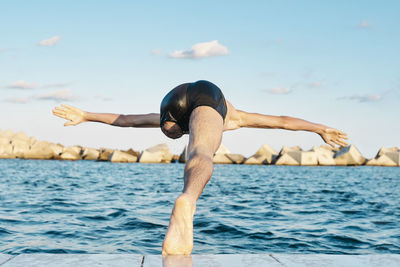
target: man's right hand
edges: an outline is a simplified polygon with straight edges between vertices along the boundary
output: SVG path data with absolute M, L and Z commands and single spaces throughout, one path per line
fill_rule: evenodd
M 77 108 L 63 104 L 62 103 L 61 107 L 55 107 L 52 111 L 54 115 L 64 119 L 69 120 L 63 125 L 65 126 L 74 125 L 74 126 L 83 122 L 87 121 L 85 118 L 85 112 Z

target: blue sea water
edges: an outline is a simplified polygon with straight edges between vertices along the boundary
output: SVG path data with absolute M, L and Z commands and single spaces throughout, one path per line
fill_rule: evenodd
M 312 253 L 347 254 L 400 253 L 400 168 L 370 167 L 298 167 L 231 165 L 215 165 L 214 174 L 198 202 L 194 223 L 194 253 L 220 254 L 225 253 Z M 79 161 L 0 160 L 0 253 L 124 253 L 159 254 L 173 204 L 182 187 L 184 164 L 121 164 L 105 162 Z

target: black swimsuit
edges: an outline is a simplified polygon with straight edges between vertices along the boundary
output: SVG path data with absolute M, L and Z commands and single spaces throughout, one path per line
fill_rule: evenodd
M 219 88 L 214 84 L 208 81 L 201 80 L 194 83 L 187 83 L 179 85 L 170 91 L 164 98 L 161 103 L 160 112 L 160 127 L 162 127 L 166 121 L 171 121 L 178 124 L 184 134 L 189 133 L 189 121 L 191 113 L 196 107 L 203 106 L 208 106 L 214 109 L 225 119 L 227 111 L 226 102 L 224 96 Z

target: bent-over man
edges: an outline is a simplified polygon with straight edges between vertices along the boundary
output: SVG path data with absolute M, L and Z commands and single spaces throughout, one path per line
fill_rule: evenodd
M 185 134 L 189 134 L 188 157 L 184 172 L 184 184 L 182 193 L 177 197 L 171 215 L 168 229 L 162 247 L 162 254 L 190 254 L 193 247 L 193 218 L 196 207 L 196 203 L 213 172 L 213 156 L 221 144 L 222 135 L 224 131 L 233 130 L 244 127 L 255 128 L 297 130 L 309 131 L 319 134 L 325 142 L 333 147 L 337 145 L 346 146 L 347 135 L 343 132 L 323 125 L 306 121 L 302 119 L 285 116 L 276 116 L 245 112 L 234 108 L 230 102 L 226 101 L 222 92 L 216 85 L 208 81 L 201 80 L 196 82 L 181 84 L 170 91 L 161 102 L 160 114 L 156 113 L 135 115 L 128 115 L 105 113 L 96 113 L 86 112 L 74 107 L 63 105 L 54 109 L 52 114 L 68 120 L 64 125 L 76 125 L 80 123 L 89 121 L 105 123 L 110 125 L 124 127 L 161 127 L 162 133 L 171 138 L 176 139 Z

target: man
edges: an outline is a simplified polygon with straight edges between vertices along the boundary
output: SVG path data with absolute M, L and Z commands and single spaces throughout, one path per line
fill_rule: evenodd
M 89 121 L 105 123 L 115 126 L 128 127 L 160 127 L 164 134 L 169 137 L 175 139 L 189 133 L 188 158 L 184 172 L 184 186 L 182 194 L 177 198 L 171 215 L 168 229 L 163 243 L 162 254 L 190 254 L 193 247 L 193 218 L 196 207 L 196 202 L 213 173 L 213 156 L 221 144 L 222 135 L 223 131 L 232 130 L 243 127 L 310 131 L 319 134 L 325 142 L 333 147 L 337 144 L 344 147 L 348 144 L 342 139 L 347 139 L 346 134 L 338 130 L 296 118 L 285 116 L 275 116 L 252 113 L 236 110 L 224 97 L 220 89 L 212 83 L 207 81 L 198 81 L 194 83 L 187 83 L 177 86 L 166 95 L 161 103 L 160 114 L 127 115 L 104 113 L 94 113 L 86 112 L 76 108 L 64 105 L 53 110 L 54 115 L 69 120 L 64 125 L 76 125 L 80 123 Z

